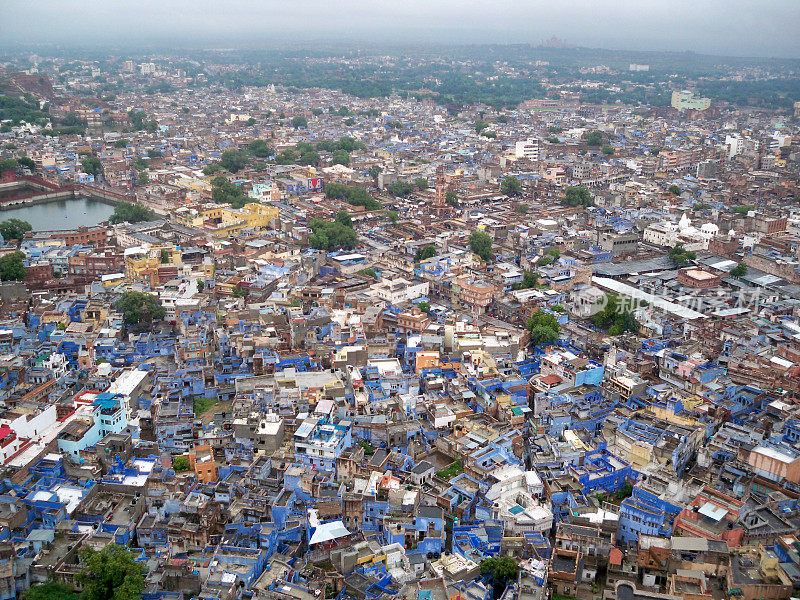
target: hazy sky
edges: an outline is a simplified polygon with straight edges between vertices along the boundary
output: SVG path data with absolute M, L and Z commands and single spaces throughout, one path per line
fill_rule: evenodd
M 91 46 L 114 41 L 122 43 L 191 42 L 197 45 L 223 40 L 274 41 L 277 37 L 301 43 L 305 40 L 420 42 L 536 43 L 555 34 L 573 45 L 638 50 L 684 50 L 729 55 L 800 57 L 800 0 L 191 0 L 0 0 L 0 43 L 55 41 Z

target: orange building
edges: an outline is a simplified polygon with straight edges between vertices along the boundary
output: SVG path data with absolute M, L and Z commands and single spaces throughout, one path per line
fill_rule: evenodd
M 215 482 L 218 478 L 218 473 L 213 453 L 213 449 L 210 445 L 206 444 L 194 448 L 188 455 L 190 467 L 196 474 L 199 482 L 206 483 L 210 483 Z

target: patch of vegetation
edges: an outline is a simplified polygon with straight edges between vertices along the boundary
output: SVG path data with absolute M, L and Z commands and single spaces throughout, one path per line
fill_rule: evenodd
M 441 479 L 447 481 L 456 475 L 463 471 L 463 465 L 461 459 L 456 459 L 455 461 L 443 469 L 436 472 L 437 476 Z
M 685 249 L 683 243 L 678 243 L 668 251 L 668 256 L 675 266 L 680 267 L 685 265 L 696 258 L 696 253 Z
M 493 259 L 492 245 L 493 243 L 491 236 L 481 231 L 473 231 L 470 236 L 469 241 L 469 246 L 472 252 L 479 256 L 483 261 L 488 262 Z
M 528 320 L 526 327 L 530 333 L 530 343 L 535 346 L 552 343 L 559 339 L 560 326 L 555 316 L 542 310 L 537 310 Z
M 631 311 L 624 310 L 620 307 L 619 298 L 614 294 L 606 294 L 605 299 L 605 307 L 599 312 L 595 314 L 592 318 L 594 325 L 599 328 L 607 331 L 609 335 L 616 336 L 626 332 L 636 332 L 639 328 L 639 324 Z
M 136 204 L 128 202 L 121 202 L 115 206 L 114 211 L 109 219 L 112 224 L 127 222 L 132 223 L 155 220 L 157 217 L 156 213 L 150 209 L 140 204 Z
M 211 410 L 217 405 L 218 401 L 214 398 L 204 397 L 195 398 L 193 402 L 193 408 L 195 416 L 200 416 L 206 413 Z
M 342 200 L 354 206 L 359 206 L 363 207 L 367 210 L 378 210 L 383 207 L 379 202 L 374 199 L 365 189 L 357 186 L 348 186 L 335 182 L 330 182 L 325 184 L 325 197 Z

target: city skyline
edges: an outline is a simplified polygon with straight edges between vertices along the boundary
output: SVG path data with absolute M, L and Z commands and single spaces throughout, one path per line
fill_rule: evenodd
M 571 0 L 553 5 L 538 1 L 518 4 L 485 2 L 458 3 L 447 0 L 423 3 L 415 1 L 398 4 L 352 0 L 334 5 L 314 0 L 291 4 L 235 0 L 222 6 L 202 0 L 197 2 L 177 1 L 158 3 L 149 0 L 129 6 L 114 2 L 99 5 L 83 0 L 50 1 L 33 4 L 12 0 L 4 6 L 3 32 L 4 46 L 48 43 L 71 46 L 144 45 L 185 44 L 200 46 L 226 43 L 234 46 L 260 44 L 368 43 L 453 44 L 475 43 L 536 44 L 554 35 L 574 46 L 645 51 L 690 51 L 715 55 L 800 58 L 800 47 L 794 34 L 800 24 L 800 4 L 778 0 L 692 3 L 655 0 L 633 4 L 627 2 Z

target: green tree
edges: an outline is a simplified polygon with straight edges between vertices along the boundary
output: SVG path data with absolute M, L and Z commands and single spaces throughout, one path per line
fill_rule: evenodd
M 613 155 L 615 151 L 613 147 L 607 144 L 602 146 L 602 153 L 606 155 Z
M 212 190 L 212 200 L 217 203 L 225 203 L 229 204 L 234 208 L 240 208 L 250 200 L 244 193 L 241 188 L 233 183 L 223 176 L 218 176 L 211 180 Z
M 373 180 L 377 181 L 378 177 L 382 171 L 383 170 L 381 166 L 377 165 L 371 165 L 367 171 L 369 175 Z
M 222 153 L 219 163 L 222 167 L 232 173 L 235 173 L 242 169 L 247 163 L 247 155 L 243 152 L 236 150 L 227 150 Z
M 137 562 L 131 552 L 123 546 L 112 544 L 98 551 L 89 545 L 84 545 L 79 552 L 82 565 L 81 571 L 76 575 L 76 580 L 84 587 L 81 597 L 85 600 L 139 600 L 144 587 L 143 563 Z
M 740 262 L 730 271 L 730 275 L 737 278 L 744 276 L 747 272 L 747 267 L 744 262 Z
M 26 221 L 14 218 L 11 218 L 0 222 L 0 234 L 5 241 L 14 240 L 21 240 L 24 238 L 24 234 L 32 230 L 32 226 Z
M 223 168 L 217 163 L 213 163 L 203 167 L 202 171 L 204 175 L 209 176 L 213 175 L 223 170 Z
M 676 196 L 680 195 L 682 191 L 680 187 L 675 184 L 671 184 L 668 188 L 669 193 L 675 196 Z
M 166 249 L 162 248 L 160 252 L 160 263 L 165 264 L 169 263 L 170 259 L 170 254 Z
M 3 255 L 0 259 L 0 281 L 20 281 L 24 279 L 26 275 L 26 270 L 24 264 L 24 254 L 20 250 Z
M 590 146 L 600 146 L 602 143 L 603 135 L 601 131 L 596 130 L 587 134 L 585 138 L 586 144 Z
M 129 291 L 124 293 L 120 299 L 115 303 L 115 308 L 122 313 L 126 324 L 131 325 L 146 323 L 161 320 L 166 316 L 166 311 L 155 296 L 137 291 Z
M 99 158 L 92 154 L 84 156 L 81 160 L 81 165 L 84 172 L 88 174 L 92 175 L 96 177 L 102 173 L 102 164 Z
M 143 111 L 132 110 L 128 112 L 128 116 L 132 126 L 133 126 L 134 130 L 141 130 L 145 128 L 145 121 L 147 114 Z
M 495 599 L 501 597 L 505 591 L 508 584 L 516 580 L 519 568 L 517 563 L 511 556 L 503 556 L 495 558 L 487 558 L 480 561 L 480 571 L 482 575 L 488 578 L 493 587 L 493 595 Z
M 414 179 L 414 184 L 418 189 L 422 191 L 427 189 L 428 187 L 428 182 L 426 178 L 422 177 L 419 177 Z
M 48 582 L 34 585 L 24 593 L 23 600 L 80 600 L 79 594 L 73 590 L 70 586 L 56 582 Z
M 378 280 L 378 275 L 374 269 L 370 268 L 366 268 L 358 271 L 358 273 L 367 277 L 370 277 L 376 280 Z
M 451 190 L 448 190 L 445 195 L 445 202 L 450 206 L 457 207 L 459 203 L 457 193 Z
M 205 286 L 205 284 L 204 280 L 200 279 L 198 279 L 197 282 L 197 288 L 198 292 L 202 292 L 204 290 Z
M 16 171 L 19 165 L 16 159 L 11 158 L 5 159 L 0 160 L 0 173 L 7 171 Z
M 173 468 L 175 472 L 184 472 L 189 470 L 190 466 L 189 461 L 187 457 L 182 455 L 173 457 Z
M 489 124 L 484 121 L 480 120 L 475 122 L 474 128 L 476 133 L 479 134 L 489 127 Z
M 336 216 L 335 222 L 340 224 L 346 227 L 352 227 L 352 219 L 349 213 L 345 211 L 339 211 Z
M 273 150 L 265 140 L 257 139 L 249 143 L 247 147 L 248 152 L 254 156 L 264 158 L 271 156 L 273 154 Z
M 528 270 L 524 272 L 522 282 L 513 285 L 512 288 L 515 289 L 527 289 L 532 288 L 536 286 L 539 278 L 540 277 L 539 273 L 533 270 Z
M 530 333 L 530 341 L 534 346 L 556 342 L 559 337 L 560 327 L 555 316 L 542 310 L 537 310 L 528 320 L 526 326 Z
M 308 122 L 305 116 L 295 116 L 291 121 L 292 127 L 296 129 L 305 128 L 308 126 Z
M 431 307 L 429 303 L 426 301 L 421 301 L 417 304 L 417 308 L 422 312 L 427 314 L 431 311 Z
M 679 243 L 668 251 L 668 256 L 675 266 L 680 267 L 685 265 L 696 258 L 696 253 L 692 251 L 687 251 L 682 243 Z
M 521 184 L 518 178 L 511 175 L 507 175 L 502 179 L 500 189 L 501 193 L 507 196 L 515 196 L 521 194 Z
M 156 213 L 150 209 L 142 205 L 128 202 L 121 202 L 115 206 L 114 211 L 109 219 L 112 224 L 116 224 L 125 222 L 132 223 L 155 220 L 157 217 Z
M 481 231 L 473 231 L 470 236 L 469 241 L 469 246 L 472 252 L 478 255 L 483 260 L 487 262 L 493 258 L 492 245 L 492 237 Z
M 27 168 L 32 172 L 34 172 L 36 168 L 35 162 L 30 158 L 26 156 L 17 157 L 17 161 L 20 166 Z
M 529 212 L 529 208 L 527 205 L 523 204 L 519 204 L 515 207 L 515 211 L 519 214 L 525 215 Z
M 566 188 L 564 197 L 562 203 L 568 206 L 590 206 L 594 203 L 590 191 L 584 186 L 570 186 Z
M 331 164 L 340 164 L 346 166 L 350 165 L 350 156 L 348 152 L 341 149 L 336 149 L 333 153 L 331 157 Z
M 143 170 L 138 172 L 136 179 L 136 184 L 143 187 L 150 183 L 148 172 Z
M 387 191 L 392 195 L 396 197 L 407 197 L 414 191 L 415 187 L 411 183 L 404 181 L 397 180 L 393 182 L 387 187 Z
M 592 321 L 596 327 L 607 330 L 610 335 L 615 336 L 628 331 L 635 332 L 639 330 L 639 324 L 632 312 L 623 310 L 620 307 L 619 298 L 614 294 L 606 294 L 604 299 L 605 305 L 602 309 L 592 316 Z
M 249 117 L 246 122 L 248 126 L 252 126 L 256 124 L 256 119 L 253 117 Z
M 417 262 L 428 259 L 436 255 L 436 249 L 434 245 L 430 244 L 423 247 L 417 250 L 414 260 Z

